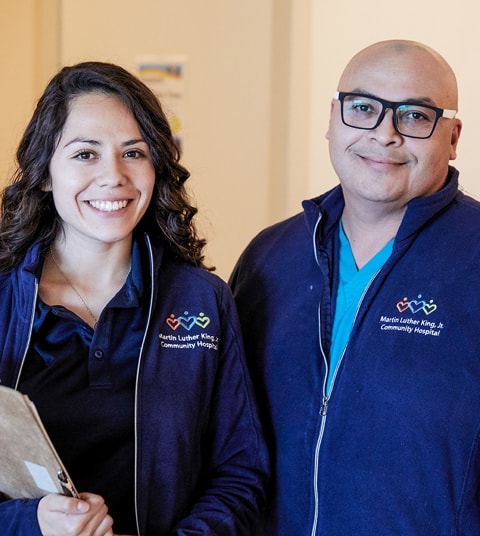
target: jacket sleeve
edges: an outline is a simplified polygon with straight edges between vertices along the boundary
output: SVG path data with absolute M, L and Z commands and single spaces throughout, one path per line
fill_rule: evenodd
M 227 310 L 225 315 L 227 327 L 218 370 L 215 389 L 210 412 L 210 424 L 207 444 L 208 460 L 200 492 L 188 515 L 178 523 L 172 533 L 178 536 L 198 534 L 213 536 L 253 536 L 258 528 L 265 503 L 265 490 L 268 474 L 268 457 L 254 399 L 250 379 L 247 371 L 237 315 L 233 302 L 227 299 Z
M 42 536 L 37 519 L 37 508 L 40 499 L 31 499 L 29 500 L 19 499 L 9 500 L 0 503 L 0 533 L 3 536 Z

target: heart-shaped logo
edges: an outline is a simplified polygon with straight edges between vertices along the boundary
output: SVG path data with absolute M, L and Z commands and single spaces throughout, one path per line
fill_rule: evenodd
M 210 318 L 204 315 L 204 313 L 200 313 L 196 320 L 196 324 L 201 327 L 204 328 L 210 323 Z
M 396 305 L 398 311 L 402 313 L 403 312 L 409 307 L 409 303 L 406 297 L 401 301 L 399 301 Z
M 425 304 L 425 306 L 423 307 L 425 314 L 429 315 L 430 314 L 434 312 L 437 308 L 437 305 L 435 304 Z
M 194 316 L 191 316 L 187 317 L 179 317 L 178 319 L 180 323 L 183 327 L 189 331 L 195 324 L 197 319 L 198 318 Z
M 173 314 L 172 317 L 167 319 L 166 322 L 167 324 L 172 330 L 176 330 L 180 325 L 180 321 L 176 318 L 173 317 Z
M 412 312 L 415 313 L 416 313 L 424 308 L 426 304 L 425 301 L 422 300 L 422 301 L 411 300 L 409 303 L 409 307 Z

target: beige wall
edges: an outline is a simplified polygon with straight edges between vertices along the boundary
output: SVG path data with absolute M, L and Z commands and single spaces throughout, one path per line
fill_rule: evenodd
M 2 120 L 2 127 L 0 131 L 0 185 L 8 178 L 14 168 L 14 153 L 21 134 L 33 110 L 34 104 L 39 92 L 57 67 L 58 0 L 18 0 L 12 1 L 0 0 L 1 5 L 0 28 L 0 64 L 2 72 L 0 91 L 0 116 Z
M 363 10 L 352 0 L 327 4 L 319 0 L 138 0 L 133 4 L 124 0 L 19 0 L 12 2 L 1 0 L 3 9 L 0 21 L 0 59 L 4 74 L 0 97 L 3 126 L 0 135 L 0 170 L 2 179 L 11 167 L 14 146 L 38 96 L 48 79 L 61 64 L 88 59 L 114 61 L 134 70 L 137 55 L 184 54 L 187 59 L 186 127 L 183 133 L 185 148 L 184 164 L 192 171 L 191 185 L 200 209 L 200 221 L 209 241 L 208 254 L 221 276 L 227 277 L 238 255 L 252 236 L 266 225 L 299 211 L 302 198 L 314 196 L 337 183 L 329 162 L 325 137 L 331 96 L 344 63 L 360 48 L 376 40 L 397 37 L 417 39 L 430 44 L 444 54 L 455 69 L 459 79 L 461 103 L 459 116 L 465 121 L 456 165 L 462 170 L 461 182 L 469 193 L 480 198 L 480 185 L 474 135 L 480 112 L 474 94 L 477 87 L 477 51 L 479 47 L 475 2 L 460 0 L 454 6 L 444 1 L 403 0 L 402 5 L 385 7 L 384 1 L 370 0 Z
M 2 70 L 2 82 L 0 90 L 0 115 L 2 123 L 0 133 L 0 161 L 1 179 L 3 182 L 11 168 L 14 149 L 20 132 L 31 109 L 34 84 L 34 17 L 33 2 L 29 0 L 21 0 L 17 2 L 3 2 L 2 9 L 3 14 L 0 18 L 0 62 Z

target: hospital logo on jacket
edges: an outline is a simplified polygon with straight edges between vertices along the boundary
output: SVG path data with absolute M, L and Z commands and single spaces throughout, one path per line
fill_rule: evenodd
M 171 314 L 165 320 L 165 330 L 159 333 L 159 337 L 163 348 L 182 350 L 192 350 L 199 348 L 218 351 L 219 340 L 218 336 L 209 332 L 208 328 L 211 322 L 210 317 L 203 312 L 196 314 L 192 314 L 188 311 L 184 311 L 182 315 Z
M 434 300 L 429 298 L 425 298 L 422 294 L 418 294 L 415 298 L 404 297 L 395 303 L 395 314 L 381 315 L 379 322 L 381 331 L 394 332 L 402 332 L 411 335 L 431 336 L 438 337 L 441 333 L 445 326 L 438 318 L 438 307 Z
M 437 309 L 437 305 L 431 300 L 427 301 L 423 299 L 420 293 L 417 298 L 410 300 L 405 296 L 401 301 L 397 302 L 396 307 L 399 312 L 403 313 L 407 310 L 414 314 L 422 312 L 426 315 L 430 315 L 432 313 Z
M 179 327 L 189 331 L 195 326 L 199 326 L 203 329 L 207 327 L 210 322 L 210 318 L 201 312 L 197 315 L 191 315 L 188 311 L 184 311 L 183 315 L 177 317 L 172 313 L 169 318 L 166 319 L 166 323 L 172 331 L 176 331 Z

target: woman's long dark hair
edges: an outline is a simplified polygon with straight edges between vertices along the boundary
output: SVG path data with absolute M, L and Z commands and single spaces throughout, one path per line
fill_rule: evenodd
M 189 264 L 205 267 L 203 251 L 207 241 L 198 237 L 193 221 L 197 209 L 192 205 L 184 185 L 190 174 L 179 162 L 180 154 L 167 119 L 156 96 L 144 83 L 120 66 L 108 63 L 90 61 L 63 68 L 51 80 L 37 104 L 36 108 L 20 142 L 17 152 L 18 166 L 10 184 L 4 189 L 0 214 L 0 272 L 4 272 L 18 265 L 30 247 L 37 242 L 48 247 L 62 227 L 54 205 L 52 193 L 46 188 L 49 184 L 49 165 L 68 115 L 70 101 L 80 95 L 97 92 L 113 95 L 120 99 L 137 121 L 140 131 L 150 148 L 155 172 L 155 185 L 151 202 L 139 226 L 153 237 L 163 237 L 170 249 Z

